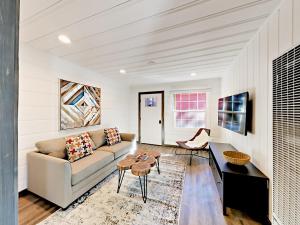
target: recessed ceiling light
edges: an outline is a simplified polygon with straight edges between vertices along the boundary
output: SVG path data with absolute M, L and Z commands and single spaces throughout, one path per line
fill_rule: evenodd
M 125 69 L 120 69 L 119 73 L 120 72 L 122 74 L 126 74 L 127 73 Z
M 65 35 L 59 35 L 58 37 L 59 41 L 60 41 L 65 44 L 70 44 L 71 42 L 70 38 Z
M 189 75 L 192 76 L 196 76 L 198 74 L 194 72 L 193 72 Z

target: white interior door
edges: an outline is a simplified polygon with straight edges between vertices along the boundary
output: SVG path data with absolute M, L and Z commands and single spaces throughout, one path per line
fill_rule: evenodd
M 141 100 L 140 105 L 140 142 L 143 143 L 149 144 L 162 145 L 162 93 L 158 93 L 154 94 L 142 94 L 140 100 Z

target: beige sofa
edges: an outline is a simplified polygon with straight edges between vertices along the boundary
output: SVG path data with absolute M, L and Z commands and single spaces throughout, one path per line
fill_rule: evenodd
M 95 144 L 93 154 L 72 163 L 65 159 L 66 158 L 65 147 L 65 139 L 61 138 L 44 141 L 36 143 L 37 151 L 31 152 L 28 155 L 28 190 L 50 201 L 63 208 L 65 208 L 75 200 L 102 180 L 114 171 L 116 170 L 117 162 L 121 160 L 127 153 L 136 151 L 136 145 L 135 136 L 132 134 L 121 133 L 122 142 L 111 146 L 107 146 L 105 140 L 103 128 L 102 130 L 90 132 L 90 135 Z

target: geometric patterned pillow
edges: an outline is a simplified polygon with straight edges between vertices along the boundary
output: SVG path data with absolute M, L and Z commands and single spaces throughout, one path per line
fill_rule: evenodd
M 93 146 L 94 145 L 88 133 L 84 133 L 80 135 L 79 136 L 69 137 L 66 138 L 66 148 L 69 162 L 73 162 L 82 158 L 93 153 L 92 145 Z
M 104 129 L 104 131 L 106 138 L 107 145 L 113 145 L 121 142 L 121 137 L 119 133 L 119 131 L 117 127 L 113 128 L 108 128 Z

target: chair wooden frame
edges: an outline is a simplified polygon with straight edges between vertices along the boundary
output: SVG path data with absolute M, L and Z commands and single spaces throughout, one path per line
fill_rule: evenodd
M 190 166 L 192 162 L 192 157 L 195 156 L 202 158 L 208 159 L 207 157 L 203 156 L 202 156 L 198 154 L 200 151 L 205 151 L 208 144 L 208 142 L 204 143 L 202 146 L 193 148 L 186 145 L 187 142 L 190 141 L 194 141 L 197 136 L 199 136 L 204 130 L 210 137 L 210 129 L 204 128 L 200 128 L 194 136 L 193 138 L 187 141 L 177 141 L 175 142 L 179 145 L 178 146 L 186 150 L 190 151 L 190 153 L 186 153 L 182 154 L 183 153 L 177 153 L 177 150 L 175 150 L 175 154 L 178 155 L 189 155 L 190 157 L 190 164 L 189 162 Z M 196 151 L 197 153 L 195 153 Z

